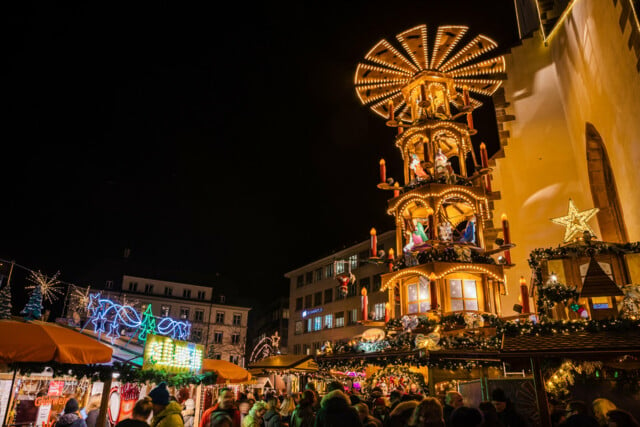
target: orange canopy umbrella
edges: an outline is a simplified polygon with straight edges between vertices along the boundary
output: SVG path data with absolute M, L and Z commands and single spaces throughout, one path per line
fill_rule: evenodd
M 203 372 L 217 372 L 217 378 L 216 382 L 219 384 L 228 383 L 239 383 L 246 382 L 251 380 L 251 374 L 243 368 L 230 362 L 214 359 L 204 359 L 202 368 Z
M 110 362 L 112 358 L 112 349 L 96 340 L 72 330 L 52 323 L 37 321 L 0 320 L 0 363 L 31 362 L 54 362 L 69 364 L 83 364 L 106 363 Z

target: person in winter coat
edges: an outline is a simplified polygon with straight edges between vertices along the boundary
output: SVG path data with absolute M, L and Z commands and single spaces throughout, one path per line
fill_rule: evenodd
M 149 427 L 147 421 L 153 409 L 153 405 L 150 398 L 148 396 L 136 402 L 133 409 L 132 414 L 132 418 L 124 420 L 118 423 L 115 427 Z
M 408 423 L 413 413 L 419 402 L 413 400 L 402 402 L 398 403 L 392 411 L 390 412 L 387 427 L 405 427 Z
M 79 406 L 78 402 L 75 398 L 71 398 L 66 402 L 63 415 L 59 417 L 55 424 L 55 427 L 86 427 L 86 423 L 80 416 L 78 412 L 79 410 Z
M 291 416 L 290 427 L 313 427 L 315 418 L 313 408 L 315 401 L 315 394 L 310 390 L 305 390 L 299 403 L 294 410 Z
M 99 414 L 100 406 L 100 399 L 93 397 L 90 401 L 86 408 L 87 416 L 85 420 L 87 427 L 96 427 L 97 419 Z
M 220 390 L 216 404 L 205 411 L 200 422 L 199 427 L 211 427 L 226 426 L 228 424 L 225 418 L 230 418 L 232 427 L 241 427 L 241 413 L 236 407 L 234 400 L 234 395 L 232 390 L 228 388 L 224 388 Z
M 268 399 L 267 404 L 267 411 L 263 417 L 264 427 L 282 427 L 281 419 L 279 411 L 279 399 L 274 395 Z
M 415 427 L 445 427 L 442 405 L 438 399 L 432 397 L 428 397 L 419 402 L 414 411 L 408 425 Z
M 350 399 L 345 393 L 340 390 L 333 390 L 323 397 L 315 422 L 315 427 L 362 427 L 362 423 L 356 410 L 350 406 Z
M 151 427 L 184 427 L 183 419 L 181 414 L 182 408 L 178 402 L 174 401 L 170 401 L 170 397 L 166 383 L 162 382 L 149 393 L 153 406 L 153 418 L 151 422 Z
M 250 410 L 248 415 L 242 420 L 242 427 L 261 427 L 263 424 L 263 417 L 267 410 L 267 405 L 264 401 L 259 401 L 254 404 Z
M 496 409 L 499 421 L 501 422 L 504 427 L 515 427 L 526 426 L 527 424 L 523 417 L 516 411 L 513 404 L 506 396 L 504 390 L 497 388 L 492 391 L 492 402 Z
M 362 402 L 355 405 L 354 406 L 357 412 L 364 427 L 382 427 L 382 422 L 370 415 L 368 407 L 365 403 Z
M 291 416 L 296 406 L 293 396 L 288 396 L 281 402 L 280 408 L 281 422 L 284 424 L 290 424 Z

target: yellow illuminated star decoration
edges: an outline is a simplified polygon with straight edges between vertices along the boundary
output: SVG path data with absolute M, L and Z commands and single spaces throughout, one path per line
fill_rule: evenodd
M 588 225 L 588 221 L 595 216 L 599 209 L 595 208 L 579 212 L 572 200 L 573 199 L 569 199 L 569 204 L 568 215 L 551 219 L 552 222 L 559 225 L 565 226 L 564 243 L 566 243 L 577 237 L 582 236 L 586 230 L 593 236 L 595 236 L 593 229 Z

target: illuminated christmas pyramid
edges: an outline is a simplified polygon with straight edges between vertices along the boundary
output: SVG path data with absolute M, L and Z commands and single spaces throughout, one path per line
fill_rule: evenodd
M 432 318 L 451 314 L 479 318 L 482 313 L 501 314 L 500 295 L 505 292 L 504 268 L 511 264 L 509 249 L 513 246 L 509 239 L 508 222 L 503 218 L 502 238 L 488 239 L 489 230 L 495 236 L 491 201 L 498 195 L 492 191 L 487 149 L 480 143 L 478 160 L 471 137 L 475 133 L 472 112 L 483 104 L 471 95 L 491 96 L 500 86 L 505 69 L 504 57 L 491 55 L 498 45 L 485 35 L 469 36 L 466 26 L 442 26 L 436 29 L 434 40 L 429 39 L 427 26 L 421 25 L 397 35 L 394 43 L 382 39 L 369 51 L 356 69 L 355 84 L 359 99 L 386 120 L 386 124 L 399 130 L 394 142 L 403 160 L 402 180 L 387 178 L 386 163 L 381 159 L 379 188 L 393 192 L 387 211 L 396 221 L 396 250 L 376 260 L 389 263 L 390 272 L 382 276 L 382 290 L 389 293 L 388 319 L 398 319 L 405 315 L 424 315 Z

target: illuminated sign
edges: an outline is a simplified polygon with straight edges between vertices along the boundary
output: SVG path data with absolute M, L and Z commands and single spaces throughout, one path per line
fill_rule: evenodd
M 89 314 L 89 319 L 94 326 L 94 330 L 99 336 L 105 332 L 112 343 L 120 336 L 122 327 L 134 329 L 135 327 L 137 333 L 139 330 L 138 339 L 145 342 L 147 334 L 157 334 L 170 336 L 175 339 L 180 339 L 185 340 L 189 338 L 191 331 L 191 324 L 187 321 L 179 321 L 168 317 L 164 317 L 158 320 L 152 315 L 151 304 L 148 305 L 145 313 L 141 316 L 132 306 L 119 304 L 106 298 L 101 298 L 100 293 L 89 295 L 89 302 L 87 306 L 87 310 Z
M 64 381 L 50 381 L 49 386 L 48 395 L 51 396 L 62 396 L 65 383 Z
M 34 404 L 36 407 L 43 406 L 57 406 L 55 405 L 64 406 L 69 398 L 62 396 L 58 397 L 54 396 L 41 396 L 36 398 Z
M 320 307 L 318 308 L 316 308 L 308 310 L 304 310 L 302 313 L 302 317 L 305 318 L 310 315 L 322 312 L 324 308 Z
M 201 345 L 184 341 L 174 340 L 168 337 L 153 335 L 148 334 L 144 354 L 143 369 L 151 369 L 162 370 L 171 373 L 200 373 L 202 366 L 202 362 L 205 348 Z

